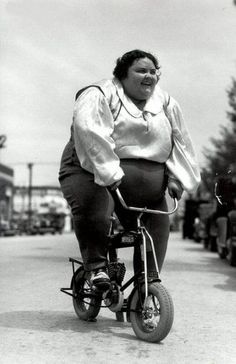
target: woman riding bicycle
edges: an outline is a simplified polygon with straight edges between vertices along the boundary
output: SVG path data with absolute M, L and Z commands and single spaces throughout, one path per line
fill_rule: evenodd
M 115 190 L 118 186 L 128 205 L 143 206 L 154 209 L 167 210 L 165 192 L 167 188 L 171 197 L 176 195 L 179 200 L 183 191 L 194 192 L 197 188 L 200 181 L 199 169 L 190 137 L 183 120 L 181 110 L 177 102 L 159 87 L 160 68 L 158 60 L 151 54 L 140 50 L 134 50 L 124 54 L 117 62 L 113 72 L 114 78 L 94 83 L 77 94 L 74 110 L 71 137 L 63 152 L 59 176 L 62 191 L 71 208 L 76 236 L 78 240 L 85 270 L 92 271 L 92 281 L 95 286 L 110 284 L 106 271 L 108 235 L 111 215 L 115 211 L 124 229 L 131 229 L 136 220 L 134 216 L 115 205 L 112 190 Z M 169 217 L 164 215 L 146 215 L 144 223 L 153 238 L 159 267 L 161 269 L 165 257 L 169 233 Z M 155 270 L 152 253 L 148 251 L 148 272 Z

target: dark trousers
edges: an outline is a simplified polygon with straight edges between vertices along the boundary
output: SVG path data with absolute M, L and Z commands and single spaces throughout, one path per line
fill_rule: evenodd
M 117 204 L 115 204 L 114 199 L 106 187 L 100 186 L 94 183 L 94 175 L 78 167 L 78 173 L 66 176 L 60 181 L 63 194 L 71 209 L 73 217 L 75 234 L 78 240 L 83 261 L 86 270 L 92 270 L 104 267 L 107 261 L 108 237 L 111 215 L 115 211 L 121 223 L 126 230 L 135 228 L 136 219 L 134 213 L 123 209 Z M 143 207 L 145 206 L 154 209 L 167 210 L 167 206 L 165 198 L 166 183 L 165 170 L 165 165 L 145 160 L 125 159 L 121 160 L 121 166 L 124 171 L 125 175 L 119 188 L 124 199 L 128 205 Z M 166 252 L 169 233 L 169 217 L 165 215 L 161 215 L 145 214 L 143 221 L 147 229 L 152 236 L 155 247 L 159 269 L 162 267 Z M 152 254 L 148 251 L 148 269 L 151 271 L 155 270 Z

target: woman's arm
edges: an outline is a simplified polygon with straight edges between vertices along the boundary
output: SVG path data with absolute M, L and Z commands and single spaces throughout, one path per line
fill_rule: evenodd
M 90 87 L 82 93 L 76 102 L 73 117 L 73 121 L 75 148 L 82 167 L 83 168 L 94 174 L 95 183 L 104 186 L 108 186 L 120 180 L 124 175 L 123 171 L 120 167 L 120 161 L 114 150 L 115 150 L 115 143 L 111 136 L 114 129 L 114 120 L 109 105 L 108 101 L 101 91 L 96 87 Z
M 196 191 L 201 179 L 199 167 L 193 145 L 192 141 L 184 121 L 181 109 L 177 102 L 171 97 L 169 104 L 166 110 L 167 115 L 171 123 L 172 127 L 173 143 L 173 147 L 169 157 L 166 163 L 170 180 L 177 180 L 181 185 L 186 192 L 192 193 Z

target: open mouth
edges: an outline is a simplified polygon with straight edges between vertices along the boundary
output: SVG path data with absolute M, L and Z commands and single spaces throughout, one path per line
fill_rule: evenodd
M 151 84 L 141 84 L 142 88 L 147 91 L 151 92 L 153 88 L 153 85 Z

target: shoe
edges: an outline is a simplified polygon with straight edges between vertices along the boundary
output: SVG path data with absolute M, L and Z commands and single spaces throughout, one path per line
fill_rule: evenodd
M 106 269 L 99 269 L 97 270 L 92 272 L 92 276 L 90 280 L 92 284 L 93 285 L 98 289 L 101 291 L 105 291 L 109 289 L 111 284 L 110 279 L 105 270 Z

